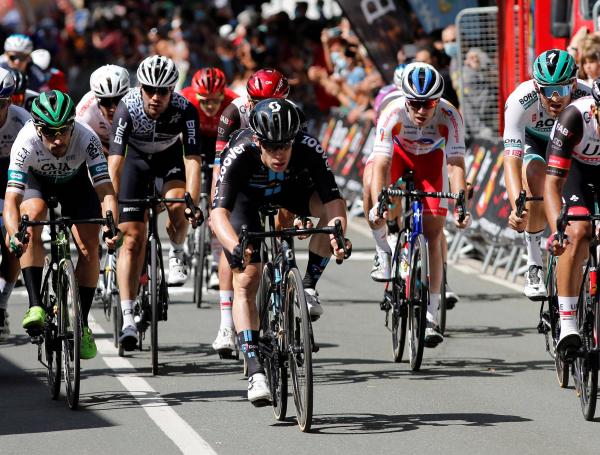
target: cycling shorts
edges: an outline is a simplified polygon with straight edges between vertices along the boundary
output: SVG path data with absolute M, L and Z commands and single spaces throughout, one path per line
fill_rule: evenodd
M 591 213 L 595 213 L 594 202 L 594 195 L 589 189 L 588 184 L 595 184 L 595 190 L 600 201 L 600 185 L 598 185 L 598 174 L 599 168 L 595 166 L 586 165 L 577 160 L 573 159 L 566 180 L 562 195 L 564 203 L 570 208 L 577 207 L 585 207 Z

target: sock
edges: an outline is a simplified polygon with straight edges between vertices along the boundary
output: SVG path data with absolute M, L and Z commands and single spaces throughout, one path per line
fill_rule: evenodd
M 576 314 L 578 299 L 578 297 L 568 297 L 558 296 L 559 309 L 561 324 L 561 333 L 577 331 L 577 325 Z
M 178 244 L 171 240 L 170 242 L 171 246 L 169 252 L 169 258 L 171 258 L 175 257 L 181 259 L 183 259 L 183 255 L 184 251 L 183 249 L 184 243 Z
M 6 310 L 7 308 L 8 300 L 10 296 L 15 285 L 15 283 L 8 283 L 4 278 L 0 278 L 0 310 Z
M 392 219 L 394 220 L 388 220 L 387 223 L 386 221 L 388 234 L 392 234 L 399 233 L 399 231 L 400 229 L 396 219 Z
M 91 308 L 92 302 L 95 292 L 95 287 L 86 287 L 80 285 L 79 288 L 80 299 L 81 303 L 82 317 L 83 326 L 88 328 L 88 321 L 89 313 Z
M 232 315 L 233 294 L 233 290 L 219 290 L 220 309 L 221 319 L 220 325 L 220 329 L 227 328 L 233 329 L 234 327 Z
M 248 369 L 248 377 L 250 377 L 256 373 L 264 373 L 264 369 L 259 360 L 258 351 L 258 345 L 259 331 L 253 330 L 245 330 L 238 333 L 238 338 L 240 346 L 247 363 Z
M 42 306 L 40 291 L 42 280 L 43 267 L 30 266 L 22 269 L 22 273 L 26 288 L 28 293 L 29 301 L 29 307 L 38 306 Z
M 391 255 L 392 253 L 391 248 L 387 241 L 387 228 L 385 225 L 382 227 L 377 229 L 373 229 L 372 232 L 373 237 L 376 243 L 376 248 L 377 246 L 378 251 L 382 251 Z
M 318 281 L 322 274 L 330 259 L 329 257 L 323 257 L 309 250 L 309 254 L 308 263 L 305 275 L 303 279 L 303 284 L 304 288 L 309 288 L 314 289 Z
M 533 233 L 525 232 L 525 240 L 527 248 L 528 256 L 527 265 L 529 266 L 534 265 L 542 267 L 543 262 L 540 244 L 540 240 L 544 230 Z
M 427 307 L 427 320 L 433 322 L 437 324 L 437 315 L 441 298 L 441 294 L 429 293 L 429 301 Z
M 130 325 L 135 326 L 135 322 L 133 317 L 133 313 L 134 301 L 132 300 L 121 300 L 121 309 L 123 317 L 123 324 L 122 329 Z

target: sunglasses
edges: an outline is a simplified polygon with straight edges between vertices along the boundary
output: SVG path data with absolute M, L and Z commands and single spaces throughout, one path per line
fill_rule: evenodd
M 19 60 L 19 61 L 23 61 L 27 59 L 29 56 L 25 54 L 10 54 L 6 56 L 8 56 L 9 60 L 13 62 Z
M 546 86 L 538 85 L 539 91 L 545 98 L 551 99 L 554 94 L 559 97 L 565 97 L 571 94 L 572 88 L 571 83 L 566 85 L 548 85 Z
M 439 101 L 439 100 L 435 99 L 425 100 L 413 100 L 407 99 L 407 104 L 415 111 L 417 111 L 423 108 L 427 110 L 428 110 L 432 109 L 436 107 Z
M 11 98 L 0 98 L 0 109 L 2 109 L 11 104 Z M 13 97 L 16 96 L 18 95 L 13 95 Z
M 273 153 L 277 151 L 286 149 L 292 146 L 293 142 L 294 141 L 288 141 L 290 142 L 280 143 L 260 142 L 261 146 L 268 152 Z
M 219 104 L 223 101 L 224 97 L 222 94 L 221 96 L 213 98 L 202 98 L 198 95 L 198 100 L 199 104 L 204 105 Z
M 59 136 L 63 136 L 67 134 L 71 131 L 73 127 L 73 123 L 69 124 L 59 128 L 53 128 L 46 126 L 38 126 L 38 130 L 43 136 L 53 138 Z
M 106 108 L 110 108 L 117 105 L 122 98 L 122 96 L 116 96 L 118 97 L 98 98 L 97 97 L 98 103 L 99 105 Z
M 157 94 L 160 96 L 165 96 L 171 92 L 171 88 L 169 87 L 155 87 L 144 85 L 142 85 L 142 88 L 145 93 L 151 97 Z

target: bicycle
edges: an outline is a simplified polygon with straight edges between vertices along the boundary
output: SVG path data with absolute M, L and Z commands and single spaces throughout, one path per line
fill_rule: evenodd
M 302 432 L 309 432 L 312 424 L 313 410 L 313 387 L 312 354 L 318 352 L 319 348 L 315 343 L 311 319 L 309 315 L 301 276 L 295 261 L 293 237 L 316 234 L 334 234 L 339 246 L 344 249 L 345 257 L 349 257 L 350 251 L 346 246 L 340 221 L 336 220 L 335 226 L 305 229 L 289 228 L 274 230 L 275 210 L 267 211 L 268 227 L 267 232 L 248 232 L 245 225 L 241 228 L 240 243 L 244 252 L 250 240 L 271 238 L 270 246 L 263 250 L 263 254 L 270 256 L 263 266 L 257 300 L 260 322 L 259 354 L 264 365 L 271 393 L 271 401 L 275 418 L 280 421 L 285 420 L 287 411 L 288 369 L 290 373 L 298 424 Z
M 405 197 L 404 207 L 411 207 L 403 215 L 403 226 L 400 232 L 392 260 L 392 279 L 384 293 L 384 299 L 380 305 L 382 310 L 386 312 L 385 325 L 389 329 L 389 317 L 391 312 L 392 351 L 394 362 L 401 362 L 407 335 L 409 343 L 409 363 L 413 371 L 419 371 L 422 362 L 426 324 L 427 305 L 429 301 L 429 263 L 428 244 L 423 232 L 422 216 L 423 212 L 422 199 L 426 197 L 455 199 L 460 221 L 466 217 L 465 194 L 462 190 L 458 193 L 446 192 L 425 192 L 414 189 L 413 171 L 408 171 L 399 182 L 406 184 L 406 189 L 398 189 L 394 186 L 383 188 L 378 197 L 378 215 L 381 219 L 390 202 L 389 197 Z
M 119 199 L 119 203 L 143 208 L 148 210 L 148 229 L 145 253 L 137 296 L 134 305 L 134 319 L 139 333 L 138 348 L 142 352 L 146 332 L 149 327 L 151 331 L 150 342 L 152 375 L 158 375 L 158 321 L 166 321 L 168 316 L 169 297 L 165 278 L 162 248 L 158 231 L 158 222 L 159 208 L 160 204 L 177 203 L 185 203 L 192 214 L 198 209 L 194 204 L 190 194 L 186 192 L 184 198 L 164 198 L 159 195 L 155 186 L 153 192 L 149 197 L 134 199 Z M 122 345 L 118 349 L 122 353 Z M 200 225 L 204 223 L 202 218 Z
M 111 211 L 107 211 L 106 218 L 94 218 L 74 220 L 69 217 L 56 216 L 54 209 L 58 206 L 56 198 L 50 197 L 46 202 L 49 209 L 49 220 L 41 221 L 31 221 L 27 215 L 22 215 L 18 234 L 20 242 L 27 238 L 26 231 L 28 227 L 49 225 L 50 229 L 50 254 L 46 257 L 42 275 L 41 296 L 42 305 L 46 311 L 46 319 L 41 330 L 30 329 L 31 342 L 38 346 L 38 360 L 47 370 L 47 378 L 51 399 L 57 399 L 60 393 L 61 374 L 64 374 L 68 406 L 73 410 L 78 408 L 80 389 L 80 347 L 83 328 L 79 290 L 71 258 L 69 232 L 72 225 L 83 224 L 99 224 L 108 226 L 111 238 L 117 232 Z
M 116 267 L 117 259 L 115 251 L 108 251 L 101 261 L 101 273 L 102 287 L 100 296 L 106 320 L 110 322 L 112 319 L 113 333 L 113 343 L 115 348 L 119 349 L 119 355 L 123 356 L 124 353 L 122 347 L 118 344 L 119 335 L 123 322 L 123 318 L 120 303 L 120 298 L 116 274 Z
M 597 403 L 599 358 L 600 348 L 598 340 L 598 334 L 600 330 L 600 296 L 597 285 L 598 270 L 598 248 L 600 244 L 596 229 L 600 218 L 600 213 L 585 215 L 568 215 L 566 206 L 564 206 L 557 221 L 557 232 L 556 239 L 562 244 L 565 237 L 565 231 L 569 221 L 587 221 L 592 223 L 592 238 L 589 244 L 589 252 L 578 297 L 577 316 L 578 329 L 582 340 L 582 344 L 578 351 L 568 354 L 564 361 L 571 364 L 571 372 L 584 417 L 588 421 L 593 420 Z M 597 208 L 596 192 L 594 190 L 595 206 Z

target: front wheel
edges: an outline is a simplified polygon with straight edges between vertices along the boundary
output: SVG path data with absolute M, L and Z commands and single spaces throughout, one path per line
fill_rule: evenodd
M 156 239 L 152 237 L 149 242 L 150 250 L 150 275 L 149 280 L 151 315 L 151 352 L 152 374 L 157 376 L 158 372 L 158 331 L 159 309 L 159 304 L 158 300 L 159 294 L 159 287 L 160 285 L 158 279 L 159 274 L 158 269 L 158 256 Z
M 298 425 L 303 432 L 309 432 L 311 427 L 313 414 L 313 395 L 311 323 L 300 274 L 297 268 L 293 268 L 288 272 L 286 294 L 287 329 L 290 375 L 292 380 Z
M 405 296 L 405 291 L 406 281 L 402 278 L 401 271 L 401 251 L 406 241 L 406 234 L 404 230 L 399 236 L 394 256 L 395 260 L 394 265 L 394 278 L 391 284 L 392 288 L 392 321 L 391 325 L 393 358 L 394 362 L 398 363 L 402 361 L 406 340 L 407 324 L 407 302 Z
M 68 260 L 63 260 L 60 268 L 59 285 L 59 302 L 58 307 L 59 333 L 62 338 L 63 362 L 68 404 L 71 409 L 75 409 L 78 407 L 80 388 L 80 353 L 82 330 L 82 326 L 81 305 L 78 285 L 76 281 L 72 263 Z
M 427 306 L 429 299 L 429 282 L 428 249 L 426 239 L 421 233 L 413 244 L 411 257 L 408 283 L 409 291 L 408 322 L 409 354 L 410 366 L 413 371 L 418 371 L 421 366 L 424 348 L 424 339 L 427 320 L 426 318 Z
M 438 317 L 439 325 L 439 329 L 442 335 L 445 335 L 446 325 L 446 316 L 447 311 L 446 298 L 446 272 L 447 266 L 444 261 L 443 267 L 443 271 L 440 292 L 440 299 Z
M 53 316 L 47 319 L 44 331 L 44 340 L 43 349 L 47 370 L 47 379 L 49 392 L 52 399 L 55 400 L 59 397 L 60 391 L 62 372 L 62 345 L 58 337 L 57 317 L 55 316 L 54 307 L 56 303 L 56 296 L 52 290 L 52 284 L 53 280 L 52 273 L 49 268 L 49 262 L 47 258 L 44 268 L 41 294 L 43 304 L 48 314 Z

